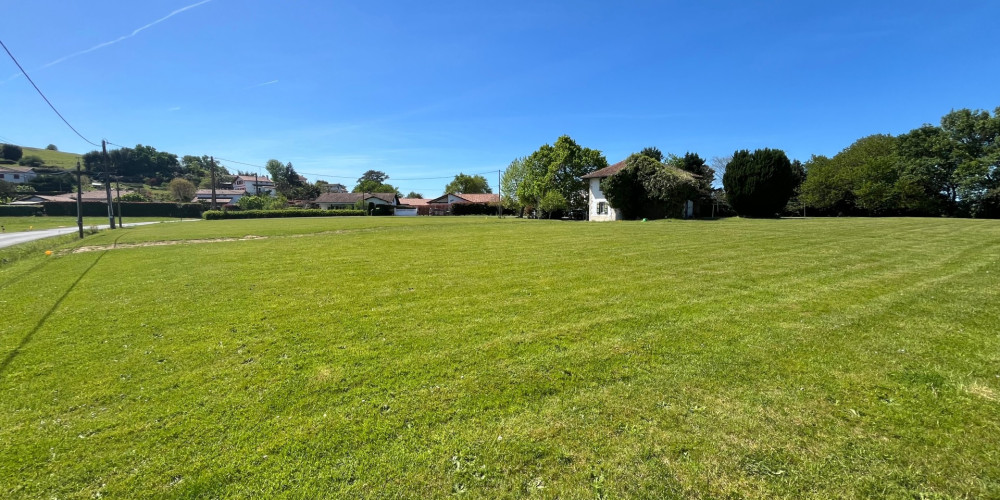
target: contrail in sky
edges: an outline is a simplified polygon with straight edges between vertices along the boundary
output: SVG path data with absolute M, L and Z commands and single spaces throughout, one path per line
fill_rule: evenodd
M 95 51 L 133 37 L 141 32 L 174 16 L 185 11 L 192 9 L 212 1 L 213 0 L 204 0 L 176 10 L 161 18 L 134 30 L 131 34 L 124 35 L 114 40 L 101 43 L 92 47 L 57 59 L 44 65 L 41 69 L 50 67 L 75 57 Z
M 274 80 L 270 81 L 254 85 L 247 87 L 247 90 L 251 89 L 265 86 L 275 84 L 279 82 L 279 80 Z

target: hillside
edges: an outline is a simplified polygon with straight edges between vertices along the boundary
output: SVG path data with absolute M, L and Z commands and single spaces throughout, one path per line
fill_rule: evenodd
M 75 169 L 77 161 L 81 159 L 81 154 L 56 151 L 21 146 L 23 151 L 23 156 L 35 155 L 43 159 L 46 166 L 51 166 L 69 169 Z

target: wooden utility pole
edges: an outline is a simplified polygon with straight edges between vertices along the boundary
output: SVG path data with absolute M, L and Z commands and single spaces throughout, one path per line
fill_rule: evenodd
M 104 162 L 104 180 L 106 191 L 106 198 L 108 209 L 109 224 L 111 230 L 116 228 L 110 183 L 110 162 L 106 147 L 106 140 L 102 140 L 102 150 Z
M 211 210 L 217 210 L 216 191 L 216 167 L 215 163 L 214 156 L 210 156 L 211 182 Z
M 84 238 L 82 204 L 82 177 L 80 161 L 77 161 L 77 211 L 77 221 L 80 239 Z

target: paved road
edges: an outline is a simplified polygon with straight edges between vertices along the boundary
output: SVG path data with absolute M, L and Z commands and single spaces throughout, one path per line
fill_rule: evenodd
M 78 228 L 74 226 L 51 229 L 16 232 L 0 234 L 0 248 L 6 247 L 37 240 L 67 234 L 78 233 Z M 153 224 L 156 224 L 160 222 L 142 222 L 140 223 L 125 223 L 123 227 L 129 227 Z M 96 227 L 102 230 L 110 228 L 107 225 L 100 225 Z M 86 229 L 94 226 L 85 226 Z M 192 221 L 193 219 L 183 221 Z

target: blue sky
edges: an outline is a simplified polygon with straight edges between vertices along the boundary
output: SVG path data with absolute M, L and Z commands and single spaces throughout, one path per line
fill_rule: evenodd
M 367 169 L 383 170 L 404 193 L 414 189 L 429 197 L 440 194 L 448 180 L 401 180 L 485 172 L 495 188 L 496 171 L 565 133 L 615 162 L 648 145 L 679 155 L 691 150 L 706 158 L 759 147 L 783 148 L 792 158 L 834 154 L 860 137 L 876 133 L 900 134 L 958 108 L 993 109 L 1000 105 L 1000 51 L 996 39 L 1000 2 L 991 1 L 551 2 L 544 1 L 464 2 L 193 0 L 96 1 L 0 0 L 1 38 L 61 112 L 89 140 L 148 145 L 180 155 L 203 154 L 263 165 L 270 157 L 292 163 L 298 171 L 350 186 Z M 65 151 L 85 152 L 93 148 L 74 135 L 42 101 L 4 53 L 0 56 L 0 100 L 3 104 L 0 140 L 40 148 L 52 142 Z

